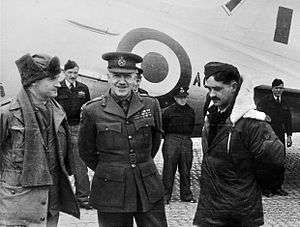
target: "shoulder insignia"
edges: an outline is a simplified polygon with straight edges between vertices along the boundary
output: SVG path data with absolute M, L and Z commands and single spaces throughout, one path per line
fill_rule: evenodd
M 103 95 L 100 96 L 95 98 L 85 103 L 81 108 L 85 108 L 84 107 L 89 105 L 90 104 L 95 102 L 102 101 L 101 103 L 102 107 L 104 105 L 106 105 L 106 97 Z

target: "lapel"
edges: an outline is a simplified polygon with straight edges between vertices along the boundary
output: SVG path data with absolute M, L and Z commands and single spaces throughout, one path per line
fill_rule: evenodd
M 225 138 L 228 137 L 229 134 L 232 129 L 232 123 L 231 123 L 229 118 L 227 118 L 225 124 L 217 133 L 215 137 L 208 148 L 209 149 L 211 149 L 219 143 Z
M 25 128 L 30 129 L 34 129 L 34 130 L 39 132 L 38 135 L 38 139 L 44 146 L 45 144 L 42 135 L 40 132 L 40 130 L 36 117 L 35 113 L 33 109 L 31 101 L 30 101 L 27 93 L 23 87 L 20 91 L 20 92 L 17 97 L 18 100 L 21 108 L 22 108 L 23 112 L 23 117 Z M 25 133 L 26 133 L 28 137 L 30 137 L 29 134 L 32 133 L 32 130 L 26 130 Z M 35 136 L 37 135 L 33 135 L 31 136 Z M 27 142 L 26 140 L 25 143 Z
M 129 118 L 142 109 L 143 109 L 144 105 L 141 100 L 139 96 L 135 93 L 133 91 L 133 93 L 130 104 L 127 116 L 127 118 Z
M 22 115 L 22 111 L 15 111 L 13 110 L 21 109 L 21 105 L 20 104 L 17 100 L 13 100 L 12 105 L 11 103 L 9 110 L 10 108 L 10 110 L 14 116 L 14 117 L 18 119 L 19 121 L 24 123 L 24 121 Z M 21 101 L 20 99 L 19 97 L 19 101 Z
M 107 99 L 106 104 L 104 108 L 103 107 L 103 111 L 111 114 L 116 115 L 123 118 L 126 118 L 125 114 L 123 110 L 116 102 L 111 95 L 108 94 L 106 95 Z
M 51 103 L 52 107 L 51 109 L 52 113 L 53 124 L 54 122 L 55 133 L 57 134 L 59 127 L 62 123 L 63 120 L 65 119 L 66 115 L 64 111 L 60 108 L 58 106 L 55 100 L 51 99 Z

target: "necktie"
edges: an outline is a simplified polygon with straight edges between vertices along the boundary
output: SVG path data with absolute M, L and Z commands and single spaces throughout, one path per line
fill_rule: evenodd
M 129 101 L 125 99 L 125 100 L 120 101 L 120 105 L 122 108 L 125 114 L 129 113 L 128 112 L 129 106 Z
M 278 96 L 276 99 L 277 104 L 278 103 L 280 103 L 280 100 Z
M 70 84 L 70 88 L 72 91 L 75 87 L 73 83 Z

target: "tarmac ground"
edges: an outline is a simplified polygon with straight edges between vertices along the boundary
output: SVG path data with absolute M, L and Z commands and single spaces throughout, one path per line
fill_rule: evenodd
M 283 188 L 290 194 L 284 197 L 278 196 L 274 196 L 269 198 L 263 197 L 263 205 L 265 222 L 264 227 L 300 227 L 300 133 L 298 133 L 293 135 L 293 146 L 287 149 L 286 169 L 285 176 L 285 182 Z M 165 206 L 167 215 L 168 227 L 186 227 L 193 226 L 192 223 L 196 209 L 197 203 L 180 202 L 179 195 L 179 177 L 177 173 L 174 185 L 173 195 L 170 204 Z M 61 212 L 58 227 L 94 227 L 98 226 L 97 215 L 97 211 L 81 209 L 81 219 L 77 219 Z M 195 198 L 198 198 L 199 192 L 199 187 L 198 178 L 201 172 L 200 165 L 202 156 L 201 147 L 201 138 L 194 138 L 193 143 L 194 157 L 192 170 L 191 171 L 191 187 Z M 155 160 L 155 161 L 160 172 L 162 169 L 163 161 L 161 153 L 160 151 Z M 90 179 L 93 175 L 93 171 L 89 171 Z

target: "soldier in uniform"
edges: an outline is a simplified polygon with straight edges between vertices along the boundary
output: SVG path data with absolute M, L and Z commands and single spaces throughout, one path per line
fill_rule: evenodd
M 54 99 L 57 95 L 57 89 L 60 85 L 58 79 L 60 71 L 60 63 L 57 57 L 52 58 L 45 54 L 32 55 L 26 54 L 16 61 L 21 77 L 22 87 L 15 100 L 0 109 L 0 198 L 0 226 L 57 226 L 60 210 L 79 218 L 79 209 L 68 177 L 75 168 L 75 157 L 72 152 L 69 141 L 70 138 L 66 115 L 62 108 Z
M 88 170 L 84 162 L 80 159 L 78 149 L 78 137 L 80 116 L 80 112 L 82 105 L 90 100 L 90 95 L 88 87 L 84 84 L 78 81 L 77 82 L 79 68 L 78 64 L 74 61 L 68 60 L 64 67 L 65 79 L 60 82 L 61 87 L 58 88 L 58 95 L 55 99 L 61 104 L 67 115 L 67 119 L 70 127 L 71 136 L 71 140 L 74 154 L 78 156 L 78 162 L 76 166 L 76 170 L 74 174 L 75 182 L 76 193 L 75 193 L 79 206 L 86 209 L 91 209 L 91 206 L 89 204 L 90 184 L 88 174 Z
M 192 165 L 193 156 L 191 134 L 192 134 L 195 122 L 195 115 L 194 111 L 187 103 L 188 93 L 186 88 L 181 87 L 176 90 L 174 95 L 175 103 L 166 109 L 163 114 L 163 129 L 165 133 L 165 139 L 162 150 L 164 159 L 163 172 L 163 182 L 165 190 L 165 203 L 168 204 L 171 198 L 175 174 L 178 166 L 180 177 L 180 197 L 181 201 L 195 203 L 190 187 L 190 172 Z
M 142 69 L 138 69 L 138 72 L 135 77 L 137 78 L 135 80 L 136 82 L 134 86 L 134 91 L 139 93 L 139 94 L 143 96 L 147 96 L 149 95 L 147 91 L 141 88 L 140 87 L 140 82 L 141 84 L 143 70 Z
M 138 226 L 167 226 L 163 198 L 164 193 L 162 181 L 153 160 L 160 146 L 162 130 L 161 111 L 158 101 L 154 98 L 139 96 L 133 89 L 135 77 L 138 71 L 136 64 L 142 61 L 141 56 L 126 52 L 112 52 L 104 54 L 102 58 L 108 62 L 108 80 L 110 88 L 108 93 L 89 102 L 82 108 L 79 137 L 79 152 L 88 167 L 95 171 L 91 189 L 90 204 L 98 210 L 98 220 L 100 226 L 133 226 L 133 217 Z
M 291 113 L 289 107 L 286 102 L 282 94 L 284 90 L 284 82 L 280 79 L 274 79 L 272 83 L 272 94 L 267 95 L 257 104 L 257 109 L 264 112 L 271 118 L 271 123 L 270 121 L 271 126 L 275 133 L 285 146 L 285 132 L 287 135 L 287 140 L 286 144 L 288 148 L 292 145 L 292 126 Z M 282 189 L 282 187 L 284 180 L 284 176 L 285 168 L 283 167 L 280 172 L 280 176 L 276 184 L 271 186 L 270 189 L 263 191 L 263 194 L 268 197 L 275 195 L 285 196 L 289 194 L 286 191 Z M 266 183 L 269 181 L 266 179 Z

